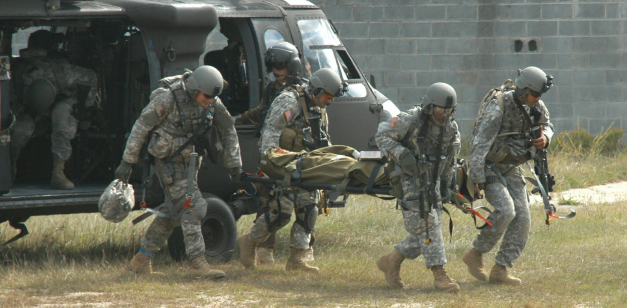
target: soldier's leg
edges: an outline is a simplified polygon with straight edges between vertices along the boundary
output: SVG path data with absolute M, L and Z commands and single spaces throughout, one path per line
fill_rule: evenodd
M 15 180 L 17 169 L 16 163 L 20 153 L 21 149 L 25 146 L 32 136 L 34 132 L 35 128 L 35 120 L 31 116 L 26 113 L 20 113 L 16 115 L 16 120 L 13 127 L 11 131 L 10 154 L 11 158 L 11 176 L 13 181 Z
M 507 187 L 506 187 L 499 181 L 487 184 L 484 190 L 487 201 L 494 207 L 494 211 L 488 216 L 487 220 L 491 222 L 494 226 L 483 228 L 473 242 L 472 246 L 477 252 L 482 254 L 490 251 L 499 241 L 510 223 L 514 218 L 516 214 L 515 209 L 514 202 Z
M 443 265 L 447 263 L 445 254 L 443 238 L 441 228 L 441 210 L 433 209 L 428 220 L 429 236 L 430 243 L 426 243 L 427 235 L 427 227 L 425 221 L 421 216 L 419 212 L 407 210 L 403 210 L 403 215 L 405 227 L 409 234 L 404 240 L 398 243 L 395 247 L 405 258 L 414 259 L 423 254 L 425 258 L 425 264 L 427 268 L 439 265 Z
M 506 230 L 495 262 L 503 266 L 512 267 L 514 262 L 521 254 L 527 243 L 530 227 L 530 220 L 531 222 L 527 193 L 525 187 L 525 183 L 522 177 L 518 174 L 509 174 L 505 176 L 508 183 L 508 190 L 514 204 L 515 216 L 509 224 Z
M 286 266 L 286 270 L 301 270 L 316 273 L 320 270 L 318 268 L 307 265 L 303 259 L 306 251 L 309 247 L 312 231 L 314 230 L 317 219 L 318 211 L 317 204 L 319 196 L 317 191 L 312 191 L 298 194 L 294 196 L 296 219 L 291 229 L 290 236 L 290 254 Z
M 78 121 L 72 115 L 73 109 L 72 105 L 76 103 L 76 98 L 68 98 L 55 103 L 51 111 L 52 133 L 51 135 L 52 151 L 54 157 L 62 161 L 67 161 L 71 155 L 72 149 L 70 142 L 76 135 Z

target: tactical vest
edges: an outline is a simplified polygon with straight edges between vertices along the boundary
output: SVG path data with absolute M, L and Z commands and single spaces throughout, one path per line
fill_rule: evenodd
M 518 147 L 522 148 L 529 147 L 529 137 L 524 137 L 526 133 L 530 131 L 530 126 L 516 104 L 518 104 L 514 98 L 514 91 L 508 91 L 503 93 L 502 98 L 503 104 L 502 108 L 503 112 L 500 129 L 495 140 L 486 157 L 486 160 L 496 163 L 519 165 L 530 159 L 526 154 L 514 153 L 517 151 L 512 151 L 512 147 Z M 525 110 L 529 113 L 528 107 L 524 106 Z
M 303 117 L 305 125 L 310 126 L 314 123 L 309 119 L 313 116 L 319 116 L 321 128 L 320 129 L 324 134 L 328 134 L 328 125 L 326 113 L 326 109 L 315 106 L 316 107 L 308 107 L 314 105 L 304 92 L 303 88 L 300 85 L 296 84 L 288 87 L 285 91 L 294 91 L 298 94 L 301 104 L 302 115 L 298 115 Z M 305 150 L 305 146 L 303 144 L 303 139 L 314 140 L 319 137 L 312 134 L 309 137 L 304 131 L 304 126 L 299 128 L 299 125 L 288 125 L 283 131 L 279 140 L 279 146 L 284 149 L 297 152 L 300 151 Z
M 441 160 L 437 173 L 439 177 L 444 169 L 449 167 L 444 164 L 448 160 L 449 150 L 453 144 L 456 134 L 456 130 L 451 119 L 442 126 L 428 124 L 427 133 L 424 139 L 424 148 L 426 160 L 431 163 L 427 165 L 433 168 L 436 160 L 437 151 L 440 146 Z M 402 145 L 412 151 L 417 156 L 421 154 L 418 146 L 420 130 L 423 124 L 423 121 L 429 121 L 429 115 L 422 116 L 422 111 L 420 107 L 417 107 L 408 111 L 413 117 L 413 124 L 405 137 L 401 142 Z M 438 144 L 439 135 L 441 130 L 443 130 L 442 144 Z
M 47 57 L 47 53 L 43 50 L 37 49 L 24 49 L 19 51 L 24 62 L 17 64 L 14 72 L 16 82 L 14 83 L 15 91 L 19 101 L 24 103 L 24 91 L 28 85 L 24 84 L 22 81 L 23 74 L 27 74 L 31 71 L 36 70 L 40 70 L 44 71 L 47 78 L 56 88 L 58 94 L 72 95 L 69 87 L 69 83 L 63 69 L 62 65 L 59 64 L 58 61 L 64 61 L 63 59 L 59 60 L 52 59 Z
M 184 85 L 184 81 L 192 72 L 188 72 L 183 75 L 165 78 L 160 81 L 162 88 L 167 88 L 171 91 L 163 95 L 171 95 L 174 102 L 168 115 L 155 129 L 148 148 L 149 152 L 156 157 L 162 159 L 166 158 L 187 142 L 189 136 L 200 129 L 209 113 L 213 115 L 215 111 L 214 105 L 212 104 L 205 108 L 196 103 L 189 95 Z M 180 155 L 187 161 L 192 150 L 191 144 Z

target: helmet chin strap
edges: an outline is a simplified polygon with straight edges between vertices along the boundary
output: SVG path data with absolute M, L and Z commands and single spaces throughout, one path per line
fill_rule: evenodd
M 429 115 L 432 122 L 434 124 L 437 126 L 443 126 L 448 122 L 450 117 L 446 119 L 448 120 L 447 121 L 443 123 L 441 123 L 435 119 L 434 113 L 434 109 L 432 103 L 430 109 L 430 110 L 428 114 Z
M 527 95 L 530 91 L 530 89 L 528 88 L 524 88 L 526 89 L 524 93 L 519 94 L 520 91 L 517 88 L 516 93 L 519 98 L 522 98 L 525 103 L 527 107 L 531 108 L 534 106 L 530 104 L 527 99 Z

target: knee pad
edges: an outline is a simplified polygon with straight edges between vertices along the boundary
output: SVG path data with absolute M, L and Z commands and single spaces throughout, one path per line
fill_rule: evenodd
M 291 213 L 288 214 L 282 211 L 282 207 L 281 205 L 280 198 L 276 198 L 277 206 L 277 210 L 269 210 L 268 207 L 264 207 L 264 213 L 265 221 L 267 225 L 268 232 L 274 232 L 278 230 L 288 224 L 291 219 Z M 274 214 L 276 218 L 273 220 L 271 220 L 271 214 Z
M 317 219 L 318 214 L 317 212 L 317 208 L 316 204 L 309 204 L 303 207 L 302 207 L 297 210 L 297 216 L 295 222 L 304 228 L 307 233 L 311 233 L 314 230 Z M 303 213 L 305 215 L 299 215 Z M 301 216 L 305 216 L 302 218 L 301 220 Z

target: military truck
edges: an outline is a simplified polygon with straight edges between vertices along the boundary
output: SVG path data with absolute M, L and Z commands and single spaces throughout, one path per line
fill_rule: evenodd
M 16 164 L 17 174 L 13 182 L 8 175 L 10 166 L 9 145 L 0 148 L 0 220 L 22 231 L 16 238 L 29 234 L 25 222 L 31 216 L 98 212 L 98 198 L 114 177 L 114 170 L 120 162 L 128 135 L 135 121 L 161 78 L 178 74 L 205 64 L 218 68 L 230 86 L 219 96 L 233 116 L 258 106 L 263 87 L 271 81 L 272 75 L 266 73 L 264 54 L 268 48 L 281 41 L 292 42 L 300 50 L 305 78 L 320 68 L 332 68 L 348 83 L 348 94 L 336 99 L 329 110 L 331 142 L 351 146 L 359 150 L 377 149 L 374 140 L 378 122 L 399 112 L 394 104 L 374 88 L 374 79 L 367 80 L 343 45 L 333 24 L 318 7 L 304 0 L 98 0 L 92 1 L 23 0 L 0 2 L 1 56 L 1 123 L 3 131 L 9 129 L 12 119 L 10 107 L 17 98 L 10 93 L 16 77 L 10 69 L 20 66 L 19 49 L 24 48 L 29 33 L 41 29 L 64 34 L 59 53 L 71 63 L 92 69 L 98 74 L 100 103 L 97 108 L 74 111 L 79 123 L 76 137 L 72 142 L 72 155 L 64 173 L 77 185 L 74 190 L 51 190 L 49 183 L 52 161 L 49 117 L 38 116 L 36 133 L 23 150 Z M 254 189 L 248 184 L 234 184 L 229 180 L 228 171 L 221 163 L 211 164 L 206 161 L 199 172 L 199 186 L 210 206 L 202 226 L 208 260 L 229 261 L 236 246 L 236 220 L 243 215 L 257 213 L 257 204 L 245 196 Z M 237 125 L 244 171 L 256 172 L 259 162 L 258 139 L 254 125 Z M 138 210 L 140 201 L 145 199 L 149 208 L 161 204 L 163 197 L 157 180 L 149 179 L 144 197 L 142 186 L 144 173 L 141 162 L 135 166 L 131 180 L 134 185 Z M 179 226 L 168 240 L 169 253 L 176 261 L 184 257 L 183 236 Z

